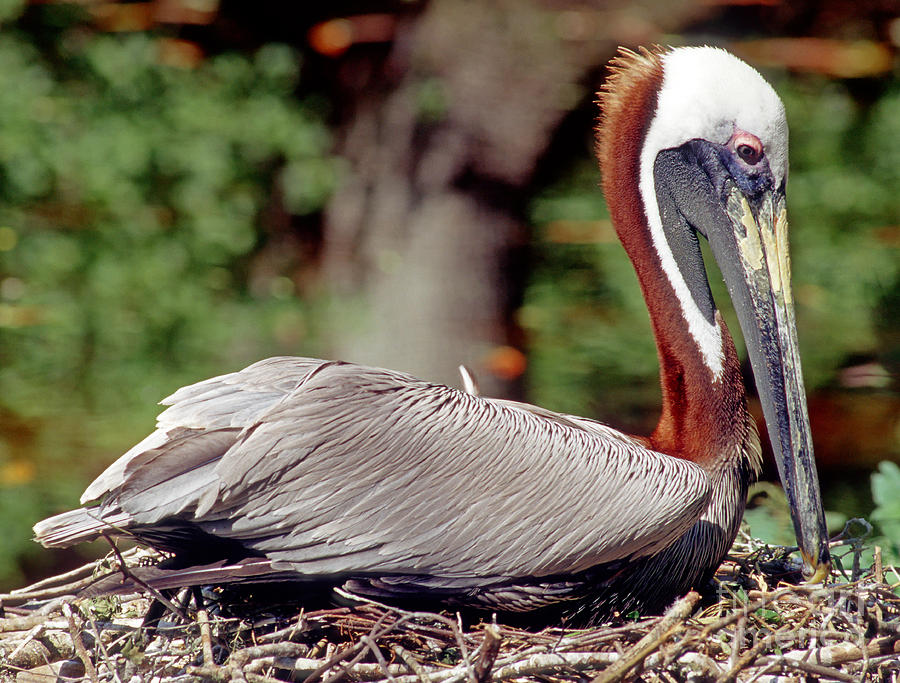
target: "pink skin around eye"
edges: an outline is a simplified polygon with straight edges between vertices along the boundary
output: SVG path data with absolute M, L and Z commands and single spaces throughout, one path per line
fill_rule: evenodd
M 757 162 L 763 156 L 763 146 L 759 138 L 752 134 L 738 129 L 733 134 L 728 143 L 728 147 L 739 152 L 739 156 L 746 162 L 752 164 Z M 741 153 L 741 147 L 750 148 L 751 152 Z

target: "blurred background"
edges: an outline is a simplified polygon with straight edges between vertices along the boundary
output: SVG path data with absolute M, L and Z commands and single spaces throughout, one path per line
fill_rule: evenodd
M 0 591 L 80 562 L 83 550 L 49 554 L 29 540 L 34 521 L 73 506 L 89 480 L 152 428 L 158 400 L 185 384 L 277 354 L 335 357 L 404 370 L 458 386 L 457 364 L 473 368 L 485 394 L 526 400 L 645 433 L 656 423 L 659 395 L 655 348 L 636 279 L 608 220 L 591 151 L 595 95 L 616 45 L 713 44 L 728 48 L 759 68 L 783 96 L 791 128 L 791 172 L 788 190 L 796 300 L 813 430 L 828 507 L 845 516 L 874 514 L 882 544 L 900 543 L 900 470 L 882 461 L 900 460 L 900 19 L 896 0 L 667 0 L 583 2 L 576 0 L 447 0 L 295 2 L 216 0 L 103 1 L 0 0 Z M 718 274 L 710 274 L 718 299 L 738 336 Z

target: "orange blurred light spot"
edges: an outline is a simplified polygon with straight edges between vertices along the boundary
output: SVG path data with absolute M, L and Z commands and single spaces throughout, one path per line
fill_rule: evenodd
M 888 247 L 900 247 L 900 225 L 890 225 L 876 229 L 874 232 L 876 239 Z
M 505 380 L 513 380 L 521 376 L 525 371 L 527 367 L 527 359 L 524 353 L 513 347 L 504 345 L 495 347 L 488 353 L 484 361 L 484 365 L 491 374 Z
M 22 460 L 17 460 L 0 465 L 0 485 L 19 485 L 28 483 L 34 479 L 35 475 L 35 468 L 32 463 Z
M 782 38 L 742 41 L 731 45 L 735 53 L 758 66 L 780 66 L 799 71 L 815 72 L 838 78 L 855 78 L 876 76 L 891 71 L 894 57 L 888 46 L 878 42 L 863 40 L 854 41 L 805 37 L 801 38 Z
M 106 3 L 95 5 L 89 9 L 96 23 L 101 30 L 111 32 L 131 32 L 148 30 L 154 23 L 154 7 L 150 2 L 124 4 L 114 3 Z
M 331 57 L 337 57 L 341 55 L 354 44 L 390 42 L 393 38 L 396 28 L 396 18 L 389 14 L 372 13 L 330 20 L 317 24 L 310 29 L 307 36 L 310 46 L 319 53 Z
M 336 57 L 341 55 L 353 44 L 354 36 L 353 23 L 347 19 L 333 19 L 315 25 L 308 31 L 308 40 L 311 47 L 321 54 L 331 57 Z
M 200 46 L 194 42 L 178 39 L 165 38 L 157 40 L 157 59 L 160 64 L 181 68 L 194 68 L 203 60 L 204 54 Z
M 43 323 L 45 317 L 42 310 L 36 307 L 30 306 L 16 306 L 4 303 L 0 303 L 0 328 L 19 328 L 37 325 Z
M 553 243 L 576 244 L 619 243 L 614 227 L 609 219 L 604 220 L 556 220 L 546 225 L 545 232 L 546 240 Z
M 145 31 L 159 24 L 180 24 L 208 25 L 215 19 L 218 9 L 218 0 L 194 0 L 190 2 L 182 2 L 178 0 L 156 0 L 149 2 L 135 2 L 131 3 L 109 2 L 94 4 L 89 10 L 94 18 L 96 24 L 101 30 L 111 32 L 126 32 Z

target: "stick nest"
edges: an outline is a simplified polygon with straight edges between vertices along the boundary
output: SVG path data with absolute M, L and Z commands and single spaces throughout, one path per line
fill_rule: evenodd
M 900 676 L 900 577 L 893 567 L 882 568 L 876 547 L 874 566 L 863 570 L 861 544 L 845 536 L 833 543 L 833 553 L 852 568 L 835 570 L 826 586 L 797 585 L 798 567 L 788 548 L 767 546 L 746 536 L 739 539 L 704 598 L 694 591 L 676 601 L 664 616 L 625 615 L 596 628 L 575 631 L 561 625 L 533 632 L 492 621 L 464 626 L 458 614 L 405 611 L 371 603 L 316 611 L 250 609 L 253 605 L 231 605 L 222 592 L 205 588 L 202 600 L 188 591 L 170 601 L 155 626 L 144 623 L 154 597 L 142 595 L 80 599 L 73 596 L 99 573 L 118 569 L 119 553 L 76 570 L 0 596 L 0 680 L 21 683 L 80 680 L 126 683 L 170 683 L 199 680 L 221 681 L 329 683 L 367 681 L 394 683 L 485 683 L 511 680 L 612 682 L 620 680 L 773 683 L 801 678 L 841 681 L 897 681 Z M 130 565 L 152 558 L 150 551 L 135 549 L 123 555 Z

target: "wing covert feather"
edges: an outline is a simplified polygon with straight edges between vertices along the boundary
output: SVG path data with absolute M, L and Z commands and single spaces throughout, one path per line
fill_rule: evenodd
M 129 470 L 148 452 L 171 447 L 172 443 L 184 429 L 197 430 L 241 429 L 254 423 L 275 404 L 287 396 L 312 372 L 330 362 L 317 359 L 297 357 L 274 357 L 257 362 L 240 371 L 211 378 L 181 388 L 159 403 L 170 406 L 157 417 L 157 429 L 115 461 L 89 485 L 80 498 L 82 505 L 100 499 L 125 485 Z

